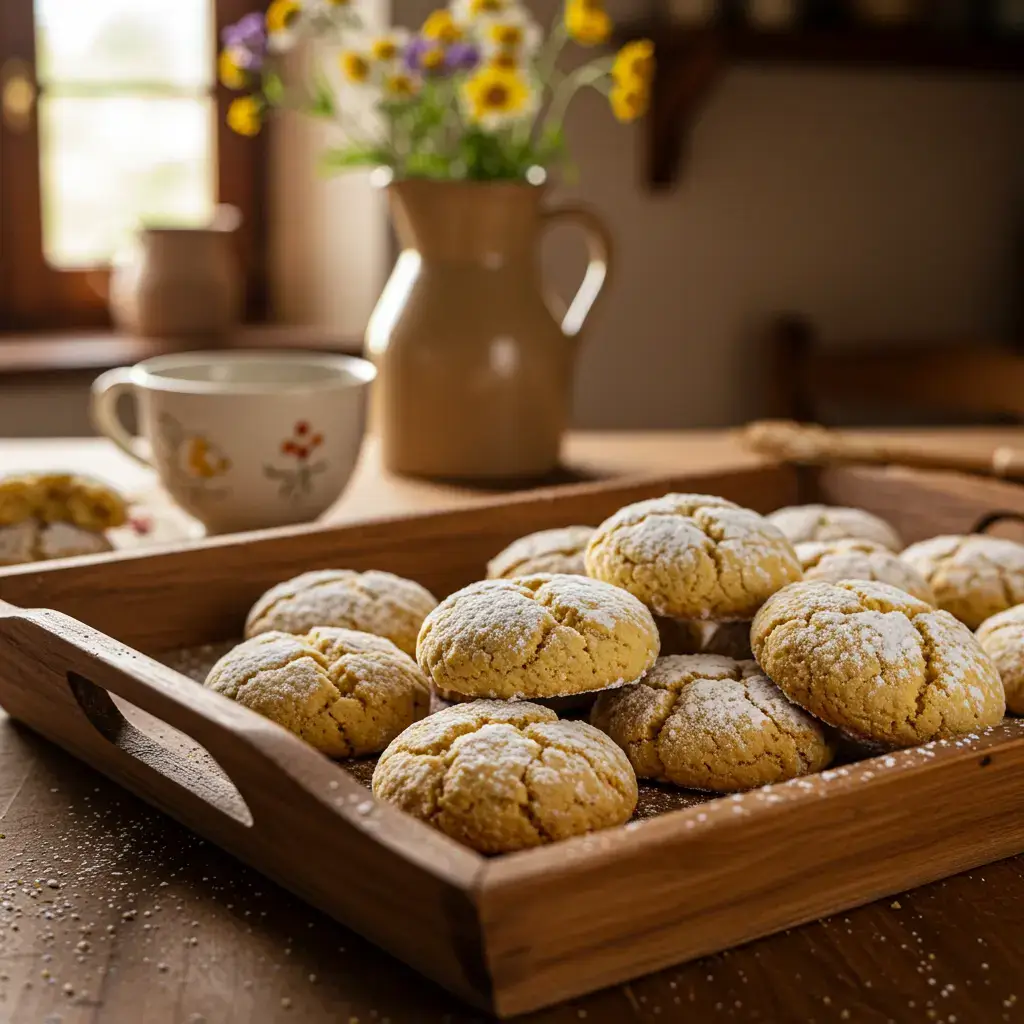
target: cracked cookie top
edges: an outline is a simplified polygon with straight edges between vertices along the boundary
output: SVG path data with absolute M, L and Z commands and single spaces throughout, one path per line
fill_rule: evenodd
M 670 494 L 624 507 L 599 526 L 586 551 L 587 574 L 627 590 L 661 616 L 678 619 L 749 620 L 764 601 L 782 587 L 803 576 L 791 543 L 763 517 L 723 498 L 696 494 Z
M 849 538 L 835 541 L 798 543 L 795 549 L 804 571 L 804 578 L 836 582 L 845 579 L 871 580 L 890 584 L 929 604 L 936 604 L 935 595 L 927 581 L 910 563 L 877 542 Z
M 895 747 L 904 747 L 997 724 L 1004 714 L 1004 693 L 996 668 L 967 628 L 947 612 L 936 609 L 885 583 L 848 580 L 837 583 L 806 581 L 786 587 L 767 602 L 753 621 L 751 641 L 756 661 L 785 695 L 824 721 L 859 738 Z
M 976 635 L 982 647 L 994 662 L 1002 680 L 1006 696 L 1007 707 L 1015 714 L 1024 714 L 1024 604 L 1019 604 L 987 619 L 978 627 Z
M 591 723 L 611 737 L 626 753 L 638 777 L 672 783 L 682 787 L 719 792 L 741 791 L 819 771 L 829 764 L 834 752 L 823 724 L 790 702 L 752 661 L 738 661 L 716 654 L 663 656 L 639 684 L 600 695 L 591 712 Z
M 541 531 L 519 538 L 496 555 L 487 565 L 487 578 L 511 578 L 542 573 L 585 575 L 584 554 L 587 545 L 594 532 L 593 527 L 576 525 Z
M 583 722 L 558 720 L 554 711 L 526 702 L 481 701 L 447 708 L 408 728 L 383 753 L 373 773 L 373 795 L 423 820 L 458 841 L 482 853 L 495 854 L 523 849 L 624 823 L 631 817 L 637 801 L 637 781 L 625 755 L 607 736 Z
M 661 644 L 654 620 L 642 603 L 621 589 L 585 577 L 561 574 L 540 574 L 508 580 L 487 580 L 475 583 L 447 597 L 424 621 L 416 649 L 420 666 L 442 693 L 503 699 L 566 696 L 636 681 L 654 662 Z
M 911 545 L 900 555 L 928 581 L 934 592 L 938 606 L 950 612 L 972 629 L 977 628 L 986 618 L 1024 601 L 1024 545 L 1007 539 L 978 534 L 939 536 Z
M 392 641 L 403 651 L 411 656 L 415 655 L 417 635 L 424 618 L 438 604 L 433 595 L 418 583 L 383 571 L 372 570 L 365 572 L 326 569 L 308 572 L 272 587 L 255 602 L 246 619 L 245 636 L 251 637 L 270 631 L 302 634 L 318 626 L 330 626 L 376 634 Z
M 898 552 L 904 547 L 902 540 L 894 528 L 883 519 L 863 509 L 819 504 L 782 507 L 766 517 L 794 544 L 815 541 L 830 541 L 848 539 L 872 541 L 891 551 Z
M 318 627 L 301 636 L 280 632 L 266 632 L 233 648 L 212 667 L 204 685 L 278 723 L 330 757 L 343 758 L 379 752 L 406 727 L 428 714 L 430 686 L 412 659 L 385 638 L 349 629 Z

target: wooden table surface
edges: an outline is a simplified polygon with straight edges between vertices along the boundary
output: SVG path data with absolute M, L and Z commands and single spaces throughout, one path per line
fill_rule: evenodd
M 349 1024 L 465 1024 L 485 1019 L 416 974 L 0 714 L 0 1021 L 18 1024 L 233 1024 L 298 1021 Z M 928 1021 L 968 1024 L 1024 1020 L 1024 979 L 1019 948 L 1024 931 L 1024 857 L 1018 857 L 523 1018 L 537 1024 L 618 1024 L 631 1021 L 741 1022 Z M 744 466 L 757 461 L 722 433 L 654 435 L 576 435 L 568 445 L 568 463 L 585 476 Z M 168 511 L 147 473 L 100 441 L 0 442 L 0 469 L 73 466 L 109 477 L 159 511 L 155 540 L 178 535 L 188 524 Z M 337 520 L 457 505 L 479 499 L 475 492 L 390 478 L 381 472 L 372 442 L 346 495 L 330 516 Z M 962 431 L 919 435 L 923 444 L 979 448 L 1020 435 Z M 339 864 L 334 884 L 359 885 Z

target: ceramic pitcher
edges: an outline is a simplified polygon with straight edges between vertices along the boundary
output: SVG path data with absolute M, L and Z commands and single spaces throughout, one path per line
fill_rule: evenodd
M 118 267 L 111 280 L 110 301 L 112 315 L 120 329 L 145 337 L 172 339 L 215 339 L 228 333 L 238 323 L 242 301 L 241 275 L 232 247 L 232 235 L 238 224 L 237 211 L 223 206 L 210 225 L 203 227 L 146 227 L 139 232 L 137 258 Z
M 412 180 L 389 185 L 390 209 L 402 251 L 370 321 L 367 333 L 367 352 L 379 368 L 374 421 L 381 435 L 384 465 L 394 472 L 441 478 L 490 479 L 541 476 L 558 466 L 560 440 L 569 420 L 573 371 L 581 329 L 606 281 L 611 250 L 609 235 L 594 213 L 580 206 L 544 207 L 544 188 L 523 183 L 436 182 Z M 589 263 L 583 282 L 565 314 L 554 312 L 540 281 L 539 252 L 543 230 L 562 221 L 579 225 L 588 239 Z

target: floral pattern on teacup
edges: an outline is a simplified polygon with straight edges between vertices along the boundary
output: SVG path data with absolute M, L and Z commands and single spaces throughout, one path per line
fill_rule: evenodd
M 230 495 L 230 489 L 216 482 L 230 471 L 232 463 L 222 449 L 204 433 L 188 431 L 174 416 L 163 412 L 159 417 L 155 444 L 160 450 L 161 460 L 167 468 L 175 488 L 186 492 L 190 500 L 203 499 L 218 499 Z
M 292 460 L 292 465 L 282 467 L 264 464 L 264 475 L 269 479 L 278 483 L 280 497 L 298 502 L 313 491 L 314 477 L 328 469 L 325 461 L 311 462 L 310 460 L 316 451 L 324 442 L 323 434 L 314 431 L 308 421 L 298 421 L 293 428 L 292 436 L 280 443 L 280 455 Z

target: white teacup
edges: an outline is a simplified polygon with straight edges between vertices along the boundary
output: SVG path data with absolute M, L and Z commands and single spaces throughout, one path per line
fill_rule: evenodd
M 102 374 L 92 385 L 92 415 L 97 428 L 133 457 L 154 467 L 174 500 L 215 534 L 310 521 L 328 508 L 342 492 L 355 464 L 364 431 L 368 388 L 377 373 L 371 363 L 358 358 L 329 354 L 242 351 L 234 352 L 198 352 L 160 356 Z M 141 438 L 132 437 L 118 417 L 117 402 L 124 392 L 131 392 L 137 401 Z

